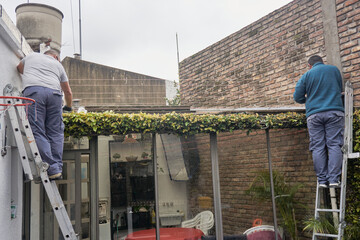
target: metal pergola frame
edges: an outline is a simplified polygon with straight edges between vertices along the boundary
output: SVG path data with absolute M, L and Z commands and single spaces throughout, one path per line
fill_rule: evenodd
M 217 133 L 210 133 L 210 149 L 212 169 L 213 196 L 214 200 L 215 221 L 216 235 L 216 239 L 223 239 L 224 236 L 223 231 L 221 204 L 220 180 L 219 171 L 219 165 L 217 141 Z M 271 197 L 272 201 L 273 217 L 275 235 L 275 239 L 278 240 L 278 233 L 277 220 L 275 198 L 273 177 L 272 168 L 272 163 L 270 142 L 269 129 L 265 129 L 266 135 L 268 161 L 270 177 Z M 158 184 L 157 169 L 157 165 L 156 142 L 156 134 L 153 134 L 153 148 L 154 170 L 155 198 L 156 230 L 156 239 L 160 240 L 160 231 L 159 208 Z

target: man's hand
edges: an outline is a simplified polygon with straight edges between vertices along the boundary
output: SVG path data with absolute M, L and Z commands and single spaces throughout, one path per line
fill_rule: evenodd
M 72 108 L 65 105 L 63 108 L 63 112 L 67 113 L 65 112 L 71 112 L 72 110 Z

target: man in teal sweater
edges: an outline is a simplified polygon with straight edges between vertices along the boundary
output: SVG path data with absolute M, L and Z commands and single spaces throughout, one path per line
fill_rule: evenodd
M 307 124 L 310 138 L 310 150 L 312 154 L 314 165 L 320 187 L 339 187 L 342 163 L 342 153 L 341 148 L 343 144 L 344 118 L 344 110 L 342 98 L 342 78 L 340 72 L 337 67 L 330 65 L 325 65 L 320 56 L 315 55 L 309 58 L 308 63 L 310 70 L 305 73 L 296 84 L 294 95 L 294 100 L 298 103 L 305 103 L 306 109 Z

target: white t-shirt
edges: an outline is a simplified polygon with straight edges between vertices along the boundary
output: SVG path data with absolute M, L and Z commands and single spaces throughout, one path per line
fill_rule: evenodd
M 21 60 L 24 65 L 24 72 L 22 76 L 23 84 L 23 90 L 27 87 L 34 86 L 40 86 L 61 91 L 60 82 L 67 82 L 68 78 L 64 69 L 60 62 L 55 59 L 51 56 L 39 53 L 32 53 Z

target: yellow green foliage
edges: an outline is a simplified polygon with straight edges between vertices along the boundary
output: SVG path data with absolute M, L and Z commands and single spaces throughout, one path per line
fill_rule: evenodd
M 147 113 L 127 114 L 118 114 L 111 112 L 105 112 L 101 113 L 64 113 L 65 133 L 67 136 L 80 137 L 86 136 L 109 135 L 113 134 L 118 135 L 130 133 L 173 133 L 179 135 L 192 135 L 201 133 L 222 132 L 230 132 L 236 130 L 245 130 L 272 128 L 302 128 L 306 127 L 306 120 L 304 114 L 292 113 L 284 113 L 272 115 L 244 114 L 246 113 L 220 115 L 204 114 L 201 115 L 189 113 L 145 114 Z

